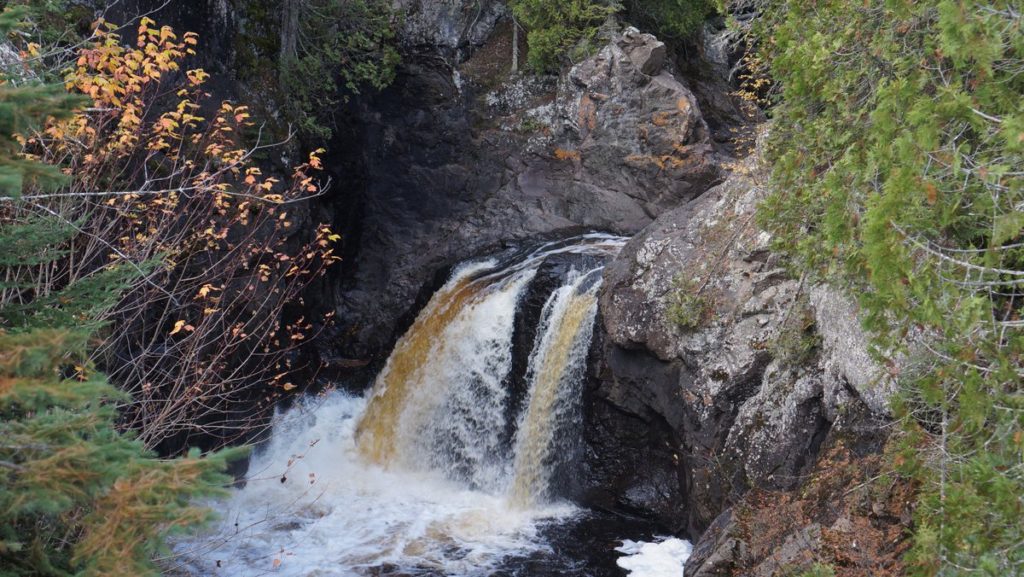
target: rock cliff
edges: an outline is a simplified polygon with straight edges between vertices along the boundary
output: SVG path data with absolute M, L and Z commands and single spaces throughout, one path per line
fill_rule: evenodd
M 653 515 L 672 530 L 696 537 L 725 521 L 716 518 L 751 491 L 780 491 L 800 487 L 818 462 L 822 447 L 842 442 L 860 457 L 880 450 L 885 440 L 880 426 L 890 417 L 887 401 L 896 386 L 889 373 L 871 359 L 854 303 L 836 289 L 790 277 L 770 249 L 771 236 L 758 228 L 755 218 L 764 175 L 756 153 L 736 165 L 725 182 L 692 201 L 662 215 L 632 239 L 606 271 L 600 303 L 604 334 L 589 406 L 592 486 L 587 498 L 599 506 L 635 514 Z
M 593 444 L 600 448 L 639 429 L 648 437 L 624 452 L 637 458 L 596 460 L 594 477 L 602 480 L 593 496 L 606 505 L 650 511 L 675 529 L 696 536 L 708 527 L 723 508 L 751 488 L 775 490 L 795 488 L 814 464 L 820 448 L 829 436 L 849 435 L 877 449 L 880 441 L 869 434 L 889 415 L 886 401 L 894 385 L 888 373 L 871 361 L 852 301 L 834 288 L 810 285 L 787 275 L 769 249 L 770 238 L 754 221 L 760 196 L 758 154 L 738 164 L 725 182 L 695 200 L 661 215 L 636 236 L 607 268 L 601 299 L 604 339 L 593 405 Z M 661 463 L 656 475 L 638 472 L 653 462 Z
M 467 60 L 448 48 L 408 53 L 395 85 L 361 104 L 365 138 L 361 148 L 368 183 L 361 196 L 357 255 L 336 295 L 344 352 L 352 357 L 385 353 L 424 294 L 435 288 L 434 276 L 457 262 L 503 244 L 590 229 L 633 235 L 661 213 L 701 194 L 721 177 L 720 163 L 694 94 L 672 72 L 663 45 L 652 36 L 631 29 L 616 34 L 606 47 L 556 80 L 506 75 L 511 52 L 505 52 L 501 30 Z M 444 33 L 444 47 L 460 46 L 464 41 Z M 462 27 L 444 19 L 444 30 Z M 416 25 L 417 34 L 430 37 L 423 26 Z

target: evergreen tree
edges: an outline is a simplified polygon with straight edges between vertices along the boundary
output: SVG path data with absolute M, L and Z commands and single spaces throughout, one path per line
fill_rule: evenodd
M 191 498 L 214 493 L 228 480 L 221 473 L 231 452 L 223 452 L 203 459 L 194 453 L 185 458 L 168 461 L 158 460 L 129 435 L 117 432 L 114 400 L 122 396 L 84 362 L 88 334 L 67 327 L 0 331 L 0 504 L 0 576 L 66 575 L 127 576 L 158 574 L 151 560 L 162 544 L 160 539 L 166 532 L 205 520 L 208 511 L 190 504 Z
M 639 27 L 650 30 L 663 40 L 687 38 L 699 31 L 706 18 L 714 13 L 717 6 L 714 0 L 625 0 L 628 18 Z
M 58 167 L 44 165 L 33 161 L 22 154 L 23 145 L 14 135 L 27 133 L 29 128 L 41 126 L 48 117 L 65 118 L 71 115 L 74 106 L 86 102 L 83 98 L 69 94 L 60 86 L 33 84 L 14 86 L 10 74 L 0 86 L 0 197 L 19 197 L 26 186 L 36 185 L 41 188 L 53 187 L 64 181 Z M 20 23 L 27 11 L 26 6 L 16 6 L 0 13 L 0 36 L 4 37 Z
M 515 0 L 510 4 L 516 19 L 528 30 L 527 39 L 529 48 L 527 56 L 529 66 L 538 72 L 554 72 L 566 57 L 570 60 L 578 60 L 587 54 L 602 22 L 619 8 L 618 4 L 604 2 L 600 0 Z
M 666 39 L 678 39 L 688 37 L 698 31 L 705 20 L 717 7 L 715 0 L 627 0 L 623 3 L 615 0 L 513 0 L 510 4 L 515 19 L 527 29 L 528 64 L 536 72 L 553 72 L 566 62 L 576 62 L 589 55 L 593 48 L 600 28 L 607 18 L 625 8 L 629 21 Z
M 796 0 L 769 2 L 757 38 L 780 89 L 768 151 L 774 168 L 774 192 L 763 209 L 764 224 L 775 232 L 779 248 L 791 254 L 799 267 L 818 278 L 844 282 L 860 294 L 868 326 L 878 335 L 879 353 L 886 361 L 902 353 L 902 362 L 890 364 L 902 384 L 901 411 L 909 450 L 898 460 L 922 482 L 912 559 L 917 575 L 1024 575 L 1024 363 L 1024 121 L 1024 39 L 1020 1 L 912 0 Z
M 59 187 L 65 180 L 58 167 L 42 165 L 25 154 L 19 134 L 26 134 L 49 118 L 67 116 L 80 99 L 69 97 L 60 86 L 14 86 L 10 79 L 0 86 L 0 442 L 0 572 L 1 576 L 69 575 L 135 576 L 158 573 L 151 560 L 166 532 L 204 520 L 208 512 L 191 504 L 192 498 L 217 492 L 227 480 L 222 473 L 231 451 L 200 458 L 195 452 L 182 459 L 160 461 L 129 434 L 117 431 L 115 401 L 123 397 L 87 362 L 90 339 L 97 327 L 94 319 L 117 301 L 121 290 L 137 271 L 105 266 L 73 283 L 45 277 L 51 264 L 66 257 L 68 244 L 78 232 L 75 225 L 42 211 L 18 210 L 32 207 L 32 195 Z M 22 15 L 17 10 L 0 14 L 0 32 L 8 32 Z
M 287 89 L 286 108 L 302 132 L 319 139 L 329 139 L 334 122 L 333 113 L 350 94 L 358 94 L 365 89 L 380 90 L 391 84 L 395 77 L 400 58 L 395 39 L 394 12 L 386 0 L 287 0 L 283 5 L 279 59 L 277 66 L 280 72 L 279 84 Z

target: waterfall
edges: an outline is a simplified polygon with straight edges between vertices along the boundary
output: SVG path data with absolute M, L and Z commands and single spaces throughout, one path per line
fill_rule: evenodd
M 254 455 L 246 484 L 219 507 L 223 515 L 215 547 L 208 551 L 187 550 L 199 540 L 184 539 L 176 549 L 192 564 L 178 569 L 197 574 L 244 576 L 274 571 L 286 575 L 332 575 L 401 574 L 488 575 L 505 556 L 526 554 L 544 546 L 538 532 L 543 523 L 573 516 L 575 508 L 559 500 L 553 479 L 559 467 L 570 467 L 579 426 L 581 389 L 597 308 L 597 295 L 605 262 L 619 251 L 625 239 L 595 233 L 462 264 L 433 296 L 397 343 L 366 397 L 358 398 L 336 392 L 324 398 L 310 398 L 278 417 L 269 443 Z
M 573 416 L 578 396 L 578 385 L 582 376 L 596 312 L 596 291 L 599 285 L 596 281 L 588 288 L 582 288 L 590 276 L 581 276 L 576 280 L 553 292 L 545 306 L 537 343 L 530 360 L 528 380 L 531 384 L 528 406 L 519 422 L 514 457 L 512 500 L 518 506 L 525 507 L 547 497 L 551 465 L 549 457 L 556 442 L 556 432 L 565 419 Z
M 591 235 L 568 242 L 548 243 L 511 262 L 485 261 L 465 265 L 438 291 L 397 344 L 374 385 L 369 404 L 356 430 L 360 453 L 381 466 L 417 469 L 432 468 L 494 494 L 508 492 L 513 503 L 523 508 L 547 497 L 552 466 L 551 449 L 557 441 L 556 433 L 572 415 L 598 304 L 596 296 L 605 259 L 619 250 L 622 240 L 602 235 Z M 528 401 L 521 415 L 509 415 L 507 383 L 512 363 L 512 341 L 516 315 L 521 297 L 547 258 L 567 254 L 594 257 L 575 263 L 548 298 L 543 310 L 527 372 Z M 516 434 L 512 447 L 502 446 L 501 434 L 508 419 L 514 419 Z
M 368 406 L 357 428 L 360 452 L 369 459 L 384 466 L 412 469 L 437 468 L 482 488 L 495 489 L 503 475 L 501 460 L 495 458 L 501 451 L 499 426 L 506 396 L 502 383 L 511 366 L 512 335 L 518 296 L 536 271 L 527 268 L 499 278 L 473 278 L 493 262 L 464 267 L 435 295 L 397 345 L 377 380 Z

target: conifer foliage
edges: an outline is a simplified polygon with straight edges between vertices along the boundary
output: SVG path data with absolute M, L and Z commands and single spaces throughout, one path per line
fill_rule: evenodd
M 74 105 L 85 103 L 84 99 L 68 93 L 59 86 L 30 83 L 17 85 L 12 77 L 0 86 L 0 195 L 8 197 L 19 197 L 26 186 L 52 187 L 63 182 L 63 176 L 57 167 L 49 166 L 22 157 L 21 152 L 24 143 L 13 136 L 25 133 L 29 127 L 42 125 L 49 118 L 66 118 L 70 116 Z M 27 7 L 19 6 L 0 13 L 0 35 L 5 36 L 19 24 L 27 13 Z
M 910 559 L 919 575 L 1024 575 L 1024 377 L 1024 171 L 1024 12 L 1018 1 L 916 0 L 796 0 L 770 3 L 758 37 L 780 89 L 769 151 L 774 165 L 774 193 L 763 210 L 765 224 L 776 232 L 780 248 L 791 253 L 804 269 L 823 278 L 842 278 L 859 291 L 869 327 L 879 335 L 879 350 L 902 385 L 901 409 L 909 449 L 897 462 L 922 480 L 922 498 L 915 523 L 915 546 Z
M 624 5 L 628 11 L 626 16 L 635 24 L 651 30 L 662 40 L 677 39 L 685 39 L 699 30 L 708 16 L 714 13 L 718 7 L 716 0 L 625 0 Z
M 86 359 L 88 332 L 72 328 L 10 327 L 0 332 L 0 510 L 0 576 L 66 575 L 126 576 L 158 574 L 151 559 L 161 548 L 161 537 L 169 531 L 205 520 L 209 512 L 190 503 L 194 497 L 216 493 L 229 479 L 221 475 L 227 459 L 239 453 L 226 451 L 202 458 L 196 453 L 170 461 L 157 460 L 134 436 L 116 431 L 115 401 L 123 396 L 99 373 L 91 369 Z
M 205 71 L 182 67 L 198 39 L 142 19 L 132 46 L 122 42 L 118 27 L 101 22 L 83 46 L 63 86 L 43 86 L 24 73 L 37 47 L 25 46 L 18 74 L 6 74 L 0 87 L 0 576 L 51 575 L 128 576 L 158 574 L 154 561 L 166 533 L 203 521 L 208 515 L 193 499 L 215 494 L 230 480 L 222 473 L 228 460 L 241 456 L 239 450 L 223 450 L 202 456 L 195 450 L 181 450 L 179 459 L 162 460 L 151 450 L 167 438 L 177 437 L 176 449 L 189 444 L 196 430 L 225 444 L 232 405 L 261 386 L 260 400 L 268 410 L 278 394 L 290 391 L 290 352 L 311 334 L 309 320 L 285 321 L 283 307 L 334 259 L 331 246 L 338 236 L 322 225 L 297 240 L 290 214 L 298 202 L 318 193 L 316 153 L 296 167 L 289 181 L 262 175 L 252 158 L 266 143 L 246 148 L 240 133 L 254 131 L 245 106 L 224 102 L 203 117 Z M 9 31 L 24 14 L 9 11 L 0 16 L 0 33 Z
M 597 47 L 600 28 L 610 16 L 625 10 L 625 16 L 631 23 L 653 32 L 664 39 L 687 39 L 699 30 L 705 19 L 719 7 L 715 0 L 626 0 L 622 2 L 614 0 L 512 0 L 509 4 L 518 23 L 528 31 L 528 64 L 535 72 L 546 73 L 554 72 L 567 62 L 575 63 L 588 56 Z
M 510 4 L 517 21 L 528 29 L 528 64 L 537 72 L 549 72 L 557 70 L 564 59 L 575 61 L 585 56 L 592 47 L 591 43 L 596 37 L 600 24 L 619 9 L 619 4 L 598 0 L 515 0 Z
M 366 89 L 381 90 L 393 82 L 401 58 L 395 44 L 396 17 L 387 0 L 288 0 L 284 5 L 286 12 L 279 63 L 280 83 L 288 91 L 287 108 L 303 133 L 322 139 L 330 138 L 336 109 L 350 97 Z
M 3 274 L 0 305 L 0 575 L 142 575 L 155 573 L 151 560 L 163 532 L 205 519 L 206 512 L 189 504 L 191 498 L 216 491 L 226 481 L 221 474 L 228 452 L 201 459 L 197 454 L 173 461 L 159 461 L 130 435 L 116 431 L 116 400 L 123 397 L 88 361 L 90 321 L 115 303 L 129 276 L 119 267 L 62 287 L 58 299 L 32 298 L 36 279 L 22 272 L 45 269 L 64 256 L 63 249 L 75 229 L 49 218 L 26 215 L 17 218 L 12 207 L 26 190 L 41 192 L 56 189 L 68 180 L 56 167 L 44 165 L 21 153 L 23 143 L 13 136 L 41 126 L 48 119 L 70 117 L 73 106 L 84 99 L 69 96 L 60 86 L 14 85 L 10 82 L 0 85 L 0 207 L 0 270 Z M 22 14 L 11 11 L 0 15 L 0 32 L 9 31 Z

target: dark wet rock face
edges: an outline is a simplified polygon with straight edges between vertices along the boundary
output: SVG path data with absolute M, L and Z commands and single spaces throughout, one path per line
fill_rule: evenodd
M 472 2 L 461 0 L 398 0 L 393 3 L 394 8 L 402 15 L 402 28 L 399 39 L 406 47 L 425 47 L 442 52 L 471 51 L 474 47 L 482 45 L 489 37 L 497 21 L 506 15 L 507 9 L 505 3 L 499 0 L 480 0 Z
M 424 13 L 415 28 L 425 38 L 443 28 L 443 45 L 407 53 L 394 86 L 361 103 L 364 140 L 361 152 L 367 183 L 360 197 L 360 232 L 350 241 L 359 246 L 334 296 L 341 322 L 338 345 L 343 355 L 361 357 L 384 354 L 402 329 L 418 293 L 437 270 L 508 243 L 595 229 L 627 234 L 638 232 L 658 215 L 702 193 L 719 178 L 720 168 L 694 95 L 667 69 L 664 44 L 631 28 L 557 82 L 485 74 L 493 65 L 473 58 L 510 58 L 483 45 L 465 62 L 456 47 L 471 45 L 480 37 L 479 28 L 491 11 L 485 5 L 475 25 L 448 19 L 433 20 Z M 457 38 L 448 33 L 462 25 L 466 29 Z
M 586 486 L 579 499 L 592 507 L 633 516 L 652 518 L 668 531 L 676 533 L 685 531 L 686 509 L 686 476 L 680 460 L 681 432 L 658 408 L 672 407 L 671 399 L 656 399 L 659 393 L 671 391 L 679 378 L 680 367 L 658 361 L 642 350 L 629 350 L 607 345 L 596 337 L 592 365 L 601 368 L 587 391 L 584 415 L 584 441 L 587 448 L 584 472 Z M 617 398 L 607 400 L 605 382 L 614 378 L 620 383 Z

